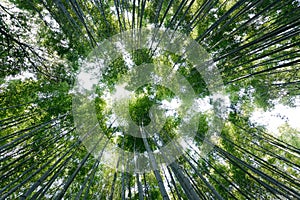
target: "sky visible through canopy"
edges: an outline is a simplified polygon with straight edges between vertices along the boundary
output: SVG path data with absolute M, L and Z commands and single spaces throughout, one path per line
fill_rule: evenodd
M 250 120 L 254 123 L 265 126 L 270 132 L 272 134 L 277 137 L 281 134 L 279 130 L 278 129 L 279 127 L 286 123 L 290 125 L 292 127 L 300 131 L 300 97 L 296 100 L 295 107 L 292 107 L 286 106 L 274 100 L 274 107 L 266 111 L 260 108 L 256 108 L 251 115 L 251 116 Z M 24 75 L 20 75 L 15 77 L 11 77 L 7 80 L 14 79 L 23 79 L 31 77 L 34 77 L 34 74 L 26 72 L 25 71 Z M 199 107 L 204 108 L 203 111 L 208 110 L 210 106 L 208 102 L 208 99 L 207 99 L 199 105 Z M 176 108 L 178 103 L 176 101 L 172 101 L 170 102 L 166 102 L 166 104 L 170 109 L 175 108 Z M 121 94 L 126 91 L 121 91 L 117 93 L 116 94 L 116 95 Z

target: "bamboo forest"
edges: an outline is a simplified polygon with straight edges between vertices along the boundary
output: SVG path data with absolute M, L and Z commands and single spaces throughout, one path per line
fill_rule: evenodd
M 117 199 L 162 200 L 233 199 L 300 199 L 300 0 L 0 0 L 0 199 Z

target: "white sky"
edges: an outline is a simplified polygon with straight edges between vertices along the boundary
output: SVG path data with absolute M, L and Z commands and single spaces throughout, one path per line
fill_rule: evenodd
M 11 80 L 15 80 L 19 79 L 23 81 L 27 78 L 33 78 L 31 79 L 36 80 L 35 74 L 32 73 L 27 71 L 22 72 L 21 74 L 14 76 L 9 76 L 5 77 L 5 81 L 7 81 L 7 82 Z
M 252 113 L 250 120 L 260 125 L 264 125 L 270 132 L 274 134 L 274 136 L 279 136 L 280 134 L 278 130 L 278 128 L 287 122 L 291 127 L 296 129 L 300 132 L 300 97 L 299 100 L 296 104 L 296 107 L 291 107 L 285 106 L 281 104 L 276 104 L 274 108 L 274 109 L 265 112 L 261 109 L 258 109 Z
M 275 103 L 275 107 L 273 109 L 266 111 L 261 110 L 263 109 L 257 109 L 251 114 L 250 121 L 259 125 L 265 126 L 269 131 L 269 132 L 274 134 L 275 137 L 280 135 L 278 128 L 287 122 L 291 127 L 300 131 L 300 98 L 298 98 L 296 102 L 296 107 L 289 107 L 279 103 Z M 163 107 L 169 108 L 167 115 L 172 115 L 181 103 L 176 99 L 172 99 L 172 102 L 163 101 Z M 209 97 L 202 99 L 196 99 L 199 106 L 197 110 L 200 109 L 201 113 L 211 109 L 211 105 L 208 103 Z M 6 78 L 6 82 L 14 79 L 18 79 L 25 80 L 25 78 L 31 78 L 35 79 L 34 74 L 29 72 L 23 72 L 22 74 L 14 77 L 11 76 Z M 125 96 L 129 96 L 128 91 L 124 89 L 125 85 L 121 85 L 117 87 L 117 92 L 113 96 L 118 99 Z M 92 84 L 86 84 L 86 89 L 92 86 Z M 83 77 L 79 77 L 86 80 L 86 77 L 82 74 Z M 83 81 L 86 82 L 91 82 L 87 81 Z

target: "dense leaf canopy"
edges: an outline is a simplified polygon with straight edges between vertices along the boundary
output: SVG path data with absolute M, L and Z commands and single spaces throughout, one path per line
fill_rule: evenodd
M 299 107 L 300 93 L 300 2 L 296 0 L 159 0 L 26 0 L 2 0 L 0 6 L 0 199 L 162 199 L 300 199 L 300 131 L 286 123 L 279 128 L 279 135 L 250 120 L 252 113 L 258 109 L 269 110 L 280 104 L 293 108 Z M 171 142 L 172 149 L 180 151 L 181 145 L 172 141 L 180 136 L 178 129 L 188 115 L 183 108 L 175 110 L 165 105 L 176 102 L 177 96 L 170 88 L 157 84 L 146 84 L 135 89 L 134 95 L 129 102 L 121 102 L 117 105 L 110 105 L 109 94 L 116 93 L 120 79 L 128 83 L 127 90 L 135 87 L 137 80 L 128 75 L 129 71 L 136 69 L 145 63 L 162 66 L 175 70 L 186 79 L 197 97 L 198 102 L 204 102 L 213 107 L 212 94 L 204 78 L 185 57 L 167 51 L 163 52 L 154 43 L 152 49 L 140 49 L 127 53 L 130 59 L 119 56 L 106 68 L 98 84 L 93 85 L 95 94 L 91 95 L 101 133 L 94 138 L 87 134 L 92 130 L 79 129 L 76 125 L 73 110 L 76 78 L 90 53 L 106 40 L 121 32 L 140 29 L 147 27 L 155 27 L 165 31 L 174 30 L 186 35 L 194 40 L 208 52 L 221 75 L 225 91 L 223 95 L 231 101 L 226 107 L 226 116 L 221 116 L 224 123 L 218 137 L 207 138 L 214 114 L 209 109 L 201 111 L 197 119 L 189 119 L 189 124 L 198 124 L 195 136 L 187 142 L 183 154 L 170 163 L 163 164 L 164 155 L 155 158 L 152 152 L 157 152 Z M 115 158 L 115 165 L 107 166 L 104 161 L 106 148 L 111 145 L 132 153 L 146 154 L 153 170 L 133 173 L 134 169 L 127 170 L 122 156 Z M 159 115 L 151 110 L 155 106 L 164 108 L 167 116 L 160 130 L 153 130 L 154 134 L 150 137 L 141 137 L 147 134 L 144 127 L 154 120 L 160 120 Z M 127 112 L 138 128 L 139 136 L 129 133 L 132 127 L 123 128 L 112 118 L 117 115 L 125 117 Z M 89 121 L 89 116 L 85 111 L 90 108 L 86 101 L 79 101 L 81 117 Z M 203 156 L 197 147 L 206 146 L 210 147 L 207 155 Z M 95 156 L 91 150 L 84 145 L 87 140 L 99 154 Z M 155 68 L 157 74 L 166 73 Z M 192 102 L 184 101 L 190 107 Z

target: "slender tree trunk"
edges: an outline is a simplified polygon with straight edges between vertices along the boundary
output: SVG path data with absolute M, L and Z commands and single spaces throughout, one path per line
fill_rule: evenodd
M 155 159 L 153 155 L 147 140 L 146 135 L 140 126 L 140 132 L 142 136 L 144 144 L 150 160 L 150 163 L 153 169 L 153 171 L 155 175 L 162 197 L 165 200 L 169 200 L 169 198 L 163 183 L 163 181 L 160 174 L 158 169 L 159 169 Z

